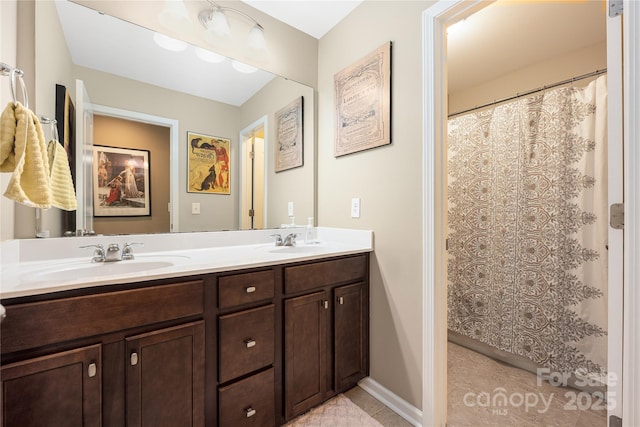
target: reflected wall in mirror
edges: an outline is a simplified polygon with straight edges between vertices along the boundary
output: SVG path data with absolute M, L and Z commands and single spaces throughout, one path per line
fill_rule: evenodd
M 153 168 L 168 175 L 171 189 L 168 205 L 157 209 L 171 213 L 169 231 L 204 231 L 243 229 L 240 213 L 243 183 L 242 147 L 246 138 L 241 138 L 240 132 L 262 120 L 264 124 L 264 228 L 272 228 L 289 223 L 287 202 L 293 202 L 296 222 L 306 224 L 307 217 L 313 217 L 315 212 L 315 187 L 314 92 L 312 88 L 260 70 L 255 74 L 240 75 L 238 86 L 223 82 L 219 74 L 220 65 L 202 61 L 195 55 L 196 48 L 190 44 L 183 52 L 173 52 L 162 49 L 153 42 L 153 32 L 138 26 L 97 12 L 87 7 L 65 1 L 43 1 L 35 3 L 36 109 L 43 114 L 55 114 L 55 85 L 60 84 L 70 88 L 76 88 L 75 80 L 82 80 L 94 106 L 99 112 L 111 109 L 162 118 L 175 122 L 177 136 L 170 149 L 169 164 Z M 233 164 L 230 195 L 187 193 L 187 131 L 230 138 Z M 274 113 L 301 95 L 304 99 L 304 166 L 275 174 L 274 166 Z M 43 225 L 50 230 L 50 236 L 60 236 L 63 232 L 60 213 L 53 209 L 46 212 Z M 18 213 L 16 217 L 16 237 L 34 237 L 34 226 L 30 216 Z M 143 227 L 137 227 L 134 221 L 124 228 L 102 225 L 99 232 L 107 234 L 150 232 Z M 213 88 L 226 88 L 224 101 L 212 99 Z M 105 37 L 101 27 L 104 23 L 118 26 L 116 31 Z M 118 146 L 118 136 L 110 136 L 108 141 L 100 140 L 101 145 Z M 250 94 L 231 99 L 248 88 Z M 199 204 L 200 214 L 193 213 L 193 204 Z M 146 146 L 153 160 L 154 146 Z M 82 28 L 70 29 L 71 23 L 80 24 Z M 226 59 L 222 66 L 230 68 L 230 60 Z M 137 50 L 124 56 L 129 47 Z M 184 89 L 184 83 L 190 83 L 191 89 Z M 258 82 L 252 82 L 252 76 L 258 76 Z M 102 117 L 111 115 L 98 112 Z M 166 145 L 167 140 L 157 142 Z

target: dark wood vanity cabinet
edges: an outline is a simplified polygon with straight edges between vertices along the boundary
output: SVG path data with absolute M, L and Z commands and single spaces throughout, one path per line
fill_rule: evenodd
M 204 363 L 203 280 L 194 280 L 150 286 L 146 285 L 116 291 L 106 291 L 25 302 L 4 301 L 8 315 L 2 323 L 2 366 L 0 370 L 0 423 L 1 427 L 50 426 L 204 426 Z
M 67 426 L 239 427 L 263 427 L 278 426 L 354 385 L 368 374 L 368 284 L 369 254 L 347 256 L 181 278 L 99 287 L 2 301 L 8 314 L 0 327 L 2 362 L 0 369 L 0 427 Z
M 36 427 L 44 426 L 97 427 L 101 426 L 101 370 L 97 368 L 102 365 L 100 344 L 80 348 L 31 359 L 3 366 L 0 374 L 2 387 L 2 405 L 0 413 L 0 425 L 5 426 Z
M 275 376 L 276 352 L 276 302 L 274 298 L 276 293 L 276 269 L 221 276 L 218 281 L 218 300 L 219 312 L 218 319 L 218 426 L 244 426 L 271 427 L 276 425 L 276 382 Z
M 285 418 L 288 420 L 306 411 L 336 394 L 352 387 L 368 374 L 368 255 L 351 257 L 313 263 L 284 268 L 284 282 L 285 294 L 302 294 L 284 298 L 284 332 Z

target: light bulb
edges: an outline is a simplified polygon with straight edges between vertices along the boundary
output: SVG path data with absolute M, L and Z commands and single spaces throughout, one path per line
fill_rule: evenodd
M 190 30 L 192 23 L 185 5 L 182 0 L 166 0 L 163 9 L 159 15 L 158 19 L 161 25 L 166 28 L 173 31 L 181 31 Z
M 230 37 L 231 33 L 228 21 L 226 16 L 224 12 L 220 9 L 216 9 L 212 11 L 211 20 L 208 27 L 209 30 L 214 32 L 217 35 L 221 37 Z
M 257 52 L 266 53 L 267 50 L 266 43 L 264 36 L 264 31 L 262 27 L 257 24 L 250 30 L 248 37 L 248 44 L 249 48 Z

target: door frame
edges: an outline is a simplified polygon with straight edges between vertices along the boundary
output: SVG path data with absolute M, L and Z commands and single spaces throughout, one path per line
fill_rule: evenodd
M 423 375 L 422 426 L 444 426 L 446 422 L 446 401 L 447 375 L 446 371 L 447 325 L 445 250 L 446 200 L 443 189 L 446 179 L 445 129 L 443 125 L 447 116 L 446 83 L 446 26 L 462 19 L 485 7 L 488 3 L 482 0 L 441 0 L 423 13 L 423 225 Z M 624 234 L 624 286 L 623 353 L 623 397 L 617 401 L 622 405 L 622 416 L 624 425 L 640 425 L 640 408 L 634 402 L 640 395 L 640 266 L 640 198 L 640 120 L 634 119 L 640 116 L 640 44 L 633 41 L 640 40 L 640 3 L 624 0 L 623 31 L 623 82 L 625 89 L 623 121 L 625 227 Z
M 241 130 L 239 133 L 240 148 L 239 146 L 240 158 L 240 177 L 239 188 L 241 192 L 238 203 L 239 203 L 239 212 L 238 223 L 241 227 L 243 218 L 243 207 L 245 203 L 246 194 L 244 194 L 245 184 L 245 174 L 248 167 L 245 156 L 241 155 L 244 151 L 244 146 L 248 140 L 250 140 L 255 129 L 259 127 L 262 127 L 264 131 L 264 163 L 263 167 L 264 181 L 263 223 L 265 228 L 267 225 L 267 178 L 268 180 L 267 167 L 267 149 L 270 145 L 268 140 L 269 136 L 268 127 L 268 120 L 266 115 L 261 117 Z
M 170 232 L 179 232 L 179 209 L 180 205 L 179 198 L 179 183 L 180 179 L 179 168 L 179 131 L 179 121 L 175 119 L 113 107 L 99 104 L 92 104 L 94 114 L 98 115 L 118 118 L 126 120 L 155 125 L 169 128 L 170 160 L 170 204 L 169 208 L 170 216 Z

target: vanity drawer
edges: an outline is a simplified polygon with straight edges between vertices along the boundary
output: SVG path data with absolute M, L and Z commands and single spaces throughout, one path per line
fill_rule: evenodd
M 220 277 L 218 286 L 219 306 L 222 309 L 244 304 L 270 299 L 274 297 L 275 279 L 275 273 L 273 270 L 263 271 Z
M 219 425 L 236 427 L 253 426 L 267 427 L 275 425 L 275 407 L 274 370 L 271 368 L 260 373 L 219 389 Z
M 288 267 L 284 268 L 285 288 L 285 293 L 295 293 L 326 286 L 358 280 L 364 280 L 367 275 L 367 259 L 365 254 L 359 256 L 351 257 L 296 266 Z
M 220 316 L 219 321 L 219 362 L 220 366 L 219 375 L 219 382 L 223 383 L 240 376 L 270 365 L 274 363 L 275 335 L 274 331 L 275 309 L 273 304 L 267 306 L 243 311 L 236 313 Z
M 193 281 L 97 294 L 12 305 L 6 305 L 7 316 L 1 325 L 1 346 L 3 354 L 75 339 L 94 336 L 130 328 L 203 314 L 203 281 Z

